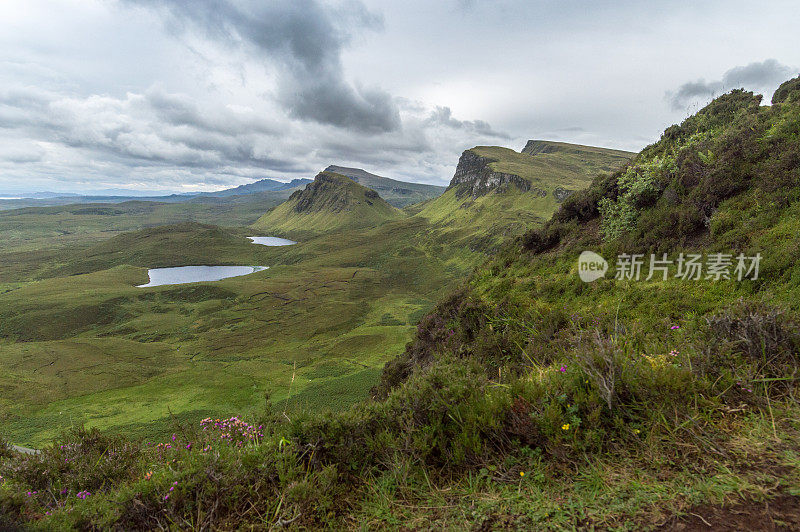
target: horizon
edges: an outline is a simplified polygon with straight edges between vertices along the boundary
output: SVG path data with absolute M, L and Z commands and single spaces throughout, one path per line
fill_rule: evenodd
M 302 179 L 313 180 L 315 176 L 331 167 L 337 167 L 363 171 L 381 177 L 403 182 L 425 184 L 436 186 L 448 186 L 417 181 L 397 179 L 369 169 L 332 163 L 307 177 L 279 178 L 256 178 L 251 181 L 231 186 L 220 186 L 191 192 L 174 190 L 156 190 L 136 188 L 125 189 L 120 188 L 89 190 L 76 192 L 72 189 L 60 190 L 32 190 L 20 189 L 14 192 L 0 191 L 0 200 L 36 199 L 25 195 L 62 194 L 66 197 L 70 196 L 85 197 L 130 197 L 134 198 L 165 197 L 176 195 L 196 195 L 207 193 L 219 192 L 263 181 L 277 181 L 285 184 L 293 181 Z M 526 143 L 535 141 L 542 142 L 553 142 L 594 148 L 615 149 L 596 145 L 590 145 L 543 139 L 529 139 Z M 508 146 L 498 146 L 518 152 L 520 151 Z M 465 151 L 471 149 L 465 147 Z

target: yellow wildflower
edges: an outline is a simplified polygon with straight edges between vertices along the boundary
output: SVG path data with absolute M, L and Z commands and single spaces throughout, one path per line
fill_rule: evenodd
M 569 423 L 567 423 L 561 426 L 562 430 L 569 430 L 570 426 Z
M 520 471 L 520 476 L 523 477 L 524 477 L 525 473 L 522 471 Z

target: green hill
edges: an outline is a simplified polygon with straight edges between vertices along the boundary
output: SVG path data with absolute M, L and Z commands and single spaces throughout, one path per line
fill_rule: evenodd
M 373 189 L 390 204 L 399 208 L 438 197 L 445 191 L 445 187 L 416 183 L 404 182 L 376 175 L 360 169 L 332 165 L 324 170 L 346 176 L 365 187 Z
M 342 230 L 377 226 L 387 221 L 402 218 L 403 213 L 383 200 L 377 192 L 356 183 L 348 177 L 336 173 L 325 171 L 317 175 L 312 183 L 292 194 L 287 201 L 264 215 L 252 225 L 254 229 L 301 238 L 305 236 Z
M 721 96 L 617 170 L 564 198 L 551 220 L 509 241 L 420 322 L 404 353 L 386 365 L 372 398 L 349 409 L 324 409 L 375 375 L 360 357 L 370 336 L 401 318 L 395 307 L 369 307 L 393 278 L 397 290 L 413 281 L 387 274 L 377 266 L 398 258 L 417 263 L 434 248 L 384 247 L 369 268 L 359 262 L 396 231 L 436 232 L 438 227 L 415 215 L 363 231 L 345 231 L 335 236 L 362 247 L 350 259 L 353 267 L 272 270 L 217 286 L 228 293 L 223 302 L 207 287 L 141 291 L 132 285 L 144 272 L 126 267 L 77 277 L 73 318 L 79 332 L 86 323 L 84 308 L 110 294 L 108 276 L 127 286 L 103 332 L 131 326 L 124 314 L 146 306 L 151 335 L 136 337 L 147 349 L 104 336 L 93 339 L 91 359 L 78 369 L 55 360 L 48 348 L 31 357 L 29 342 L 3 343 L 5 371 L 25 376 L 0 399 L 24 414 L 20 400 L 34 385 L 59 397 L 67 395 L 63 372 L 75 371 L 107 399 L 104 420 L 119 416 L 124 401 L 138 401 L 145 412 L 163 392 L 184 410 L 171 435 L 143 442 L 76 428 L 36 455 L 22 456 L 0 442 L 0 526 L 64 529 L 254 528 L 341 529 L 369 528 L 572 530 L 796 529 L 800 521 L 800 407 L 797 400 L 800 353 L 800 91 L 797 78 L 779 88 L 772 106 L 760 106 L 760 97 L 740 89 Z M 457 171 L 450 192 L 475 200 L 555 185 L 489 167 L 475 179 Z M 51 278 L 0 294 L 10 320 L 33 298 L 64 299 L 64 285 Z M 235 378 L 240 404 L 258 400 L 264 412 L 219 419 L 198 403 L 228 400 L 219 382 Z M 646 264 L 665 253 L 674 260 L 666 275 L 627 277 L 618 259 L 640 254 Z M 714 276 L 707 258 L 762 256 L 758 274 Z M 308 347 L 350 315 L 362 331 L 327 345 L 326 360 L 315 360 Z M 285 388 L 279 405 L 261 393 L 250 371 L 266 361 Z M 609 260 L 609 272 L 590 283 L 580 280 L 578 259 L 587 250 Z M 126 397 L 98 364 L 116 356 L 140 395 Z M 318 400 L 301 412 L 288 406 L 296 381 L 327 380 L 302 390 Z M 681 255 L 701 254 L 704 274 L 693 280 L 677 276 Z M 194 352 L 176 351 L 171 334 L 198 335 Z M 272 250 L 276 258 L 308 253 L 303 246 L 325 246 L 321 237 L 286 250 Z M 47 430 L 62 417 L 63 402 L 39 419 L 37 430 Z M 86 352 L 86 337 L 71 338 L 69 355 Z M 74 397 L 69 407 L 89 410 L 98 408 L 84 397 Z M 159 386 L 143 383 L 140 368 L 159 377 Z M 286 344 L 287 323 L 304 332 Z M 340 175 L 320 187 L 349 187 Z M 289 348 L 305 354 L 293 360 L 284 356 Z M 314 204 L 315 193 L 293 204 Z M 177 370 L 192 364 L 192 379 Z M 538 151 L 532 158 L 560 155 Z M 249 350 L 254 337 L 265 343 Z
M 667 129 L 659 141 L 643 150 L 622 170 L 596 178 L 589 189 L 568 197 L 548 223 L 523 235 L 474 272 L 466 284 L 421 321 L 416 337 L 402 356 L 387 365 L 375 395 L 390 404 L 461 370 L 484 383 L 443 384 L 438 396 L 458 393 L 462 399 L 440 433 L 453 434 L 446 452 L 454 464 L 462 460 L 461 438 L 467 438 L 465 412 L 470 412 L 470 434 L 482 434 L 468 446 L 477 464 L 506 437 L 514 443 L 494 475 L 499 478 L 544 475 L 527 493 L 534 498 L 499 514 L 520 527 L 587 528 L 611 520 L 627 529 L 641 529 L 655 522 L 680 524 L 679 512 L 693 512 L 713 528 L 730 519 L 734 528 L 750 528 L 735 510 L 724 511 L 726 500 L 747 509 L 747 500 L 758 492 L 799 507 L 800 481 L 795 457 L 800 445 L 798 436 L 797 369 L 800 364 L 800 171 L 800 84 L 797 77 L 779 88 L 771 107 L 760 106 L 761 96 L 740 89 L 720 97 L 683 123 Z M 593 250 L 610 263 L 607 275 L 589 283 L 579 279 L 579 256 Z M 524 515 L 556 493 L 565 500 L 556 514 L 538 515 L 531 524 Z M 703 268 L 698 276 L 680 277 L 679 268 L 694 254 Z M 768 513 L 758 528 L 777 518 L 798 524 L 799 514 Z M 570 473 L 557 481 L 549 480 L 556 463 L 568 464 Z M 587 476 L 594 487 L 592 509 L 583 507 Z M 644 263 L 639 277 L 625 265 L 636 254 Z M 648 280 L 650 264 L 666 260 L 666 274 L 659 270 Z M 738 462 L 742 454 L 758 453 L 765 461 Z M 727 268 L 713 269 L 714 260 L 728 261 Z M 760 257 L 758 272 L 753 271 L 754 257 Z M 497 486 L 489 493 L 508 493 Z
M 448 190 L 440 197 L 424 205 L 418 215 L 442 227 L 443 232 L 452 240 L 468 242 L 471 247 L 478 249 L 490 249 L 497 246 L 504 237 L 516 236 L 548 220 L 560 203 L 575 191 L 586 188 L 598 173 L 614 171 L 628 161 L 634 154 L 615 150 L 544 141 L 529 141 L 522 154 L 507 148 L 492 146 L 479 146 L 463 152 Z

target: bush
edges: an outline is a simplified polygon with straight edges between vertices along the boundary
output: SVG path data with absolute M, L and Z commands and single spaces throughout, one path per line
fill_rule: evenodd
M 1 436 L 0 439 L 0 461 L 6 458 L 10 458 L 14 456 L 14 453 L 10 444 L 5 441 Z
M 94 492 L 132 478 L 136 475 L 136 465 L 140 455 L 140 446 L 120 436 L 111 436 L 102 434 L 96 429 L 88 430 L 81 428 L 64 435 L 62 443 L 46 448 L 35 454 L 19 456 L 17 460 L 5 462 L 0 470 L 3 475 L 25 484 L 35 491 L 52 493 L 63 498 L 84 491 Z
M 750 377 L 769 384 L 771 388 L 785 389 L 792 384 L 800 367 L 800 328 L 797 322 L 789 318 L 784 310 L 756 303 L 741 301 L 735 305 L 706 319 L 707 324 L 706 349 L 710 359 L 717 368 L 727 368 L 743 370 L 749 370 Z
M 800 76 L 798 76 L 781 84 L 774 93 L 771 100 L 771 104 L 777 104 L 796 99 L 799 92 L 800 94 Z

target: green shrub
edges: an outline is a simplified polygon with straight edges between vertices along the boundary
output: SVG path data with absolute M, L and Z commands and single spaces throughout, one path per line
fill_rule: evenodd
M 11 445 L 5 441 L 1 436 L 0 438 L 0 461 L 6 458 L 12 458 L 14 455 Z
M 88 430 L 80 428 L 64 435 L 60 444 L 48 447 L 35 454 L 19 456 L 16 460 L 5 462 L 0 469 L 3 475 L 23 483 L 35 491 L 48 493 L 63 498 L 84 491 L 94 492 L 132 478 L 137 474 L 136 465 L 141 453 L 139 444 L 133 443 L 120 436 L 111 436 L 100 433 L 97 429 Z

